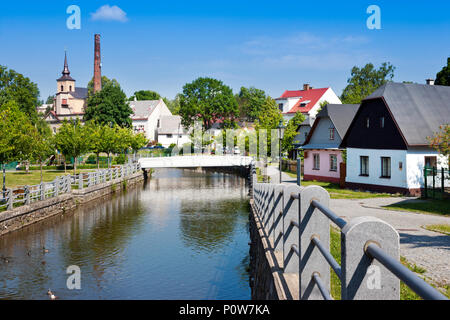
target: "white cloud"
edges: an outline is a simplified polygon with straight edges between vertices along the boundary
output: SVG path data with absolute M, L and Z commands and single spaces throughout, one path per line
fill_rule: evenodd
M 126 12 L 125 12 L 120 8 L 119 7 L 114 5 L 114 6 L 105 5 L 101 7 L 94 13 L 91 13 L 91 16 L 92 20 L 112 21 L 127 22 L 128 20 Z

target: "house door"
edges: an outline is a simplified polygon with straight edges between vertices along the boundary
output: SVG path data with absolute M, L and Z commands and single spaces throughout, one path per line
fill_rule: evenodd
M 342 162 L 338 165 L 340 165 L 340 186 L 341 188 L 345 188 L 346 171 L 346 163 Z

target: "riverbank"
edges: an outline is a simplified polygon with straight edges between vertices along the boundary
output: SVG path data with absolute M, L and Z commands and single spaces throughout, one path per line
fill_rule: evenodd
M 52 198 L 36 202 L 7 211 L 0 212 L 0 236 L 19 230 L 25 227 L 56 215 L 62 214 L 75 209 L 79 206 L 113 193 L 117 193 L 132 187 L 144 179 L 143 173 L 138 172 L 128 176 L 116 179 L 89 187 L 78 190 L 74 189 L 70 193 L 66 193 Z

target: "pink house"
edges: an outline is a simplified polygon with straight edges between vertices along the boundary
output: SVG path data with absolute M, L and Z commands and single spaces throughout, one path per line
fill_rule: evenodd
M 305 144 L 300 148 L 304 150 L 304 181 L 312 180 L 339 183 L 340 177 L 340 163 L 343 162 L 342 155 L 342 151 L 339 147 L 345 134 L 360 105 L 336 104 L 328 104 L 319 112 L 311 130 L 306 139 Z

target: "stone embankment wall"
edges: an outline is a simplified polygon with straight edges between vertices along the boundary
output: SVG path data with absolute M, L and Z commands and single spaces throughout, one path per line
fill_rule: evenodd
M 282 259 L 282 254 L 274 251 L 272 242 L 267 236 L 261 222 L 256 213 L 256 209 L 253 204 L 253 200 L 251 200 L 251 211 L 249 217 L 249 227 L 251 243 L 250 244 L 250 281 L 252 300 L 287 300 L 298 299 L 298 285 L 299 277 L 295 274 L 283 274 Z
M 16 208 L 13 210 L 2 212 L 0 214 L 0 236 L 20 229 L 24 227 L 38 222 L 42 220 L 56 215 L 65 213 L 76 208 L 77 206 L 113 193 L 123 191 L 124 189 L 133 187 L 138 183 L 144 180 L 144 175 L 139 172 L 131 176 L 122 179 L 118 179 L 108 182 L 80 190 L 74 190 L 70 193 L 60 195 L 60 196 L 33 203 L 29 205 Z

